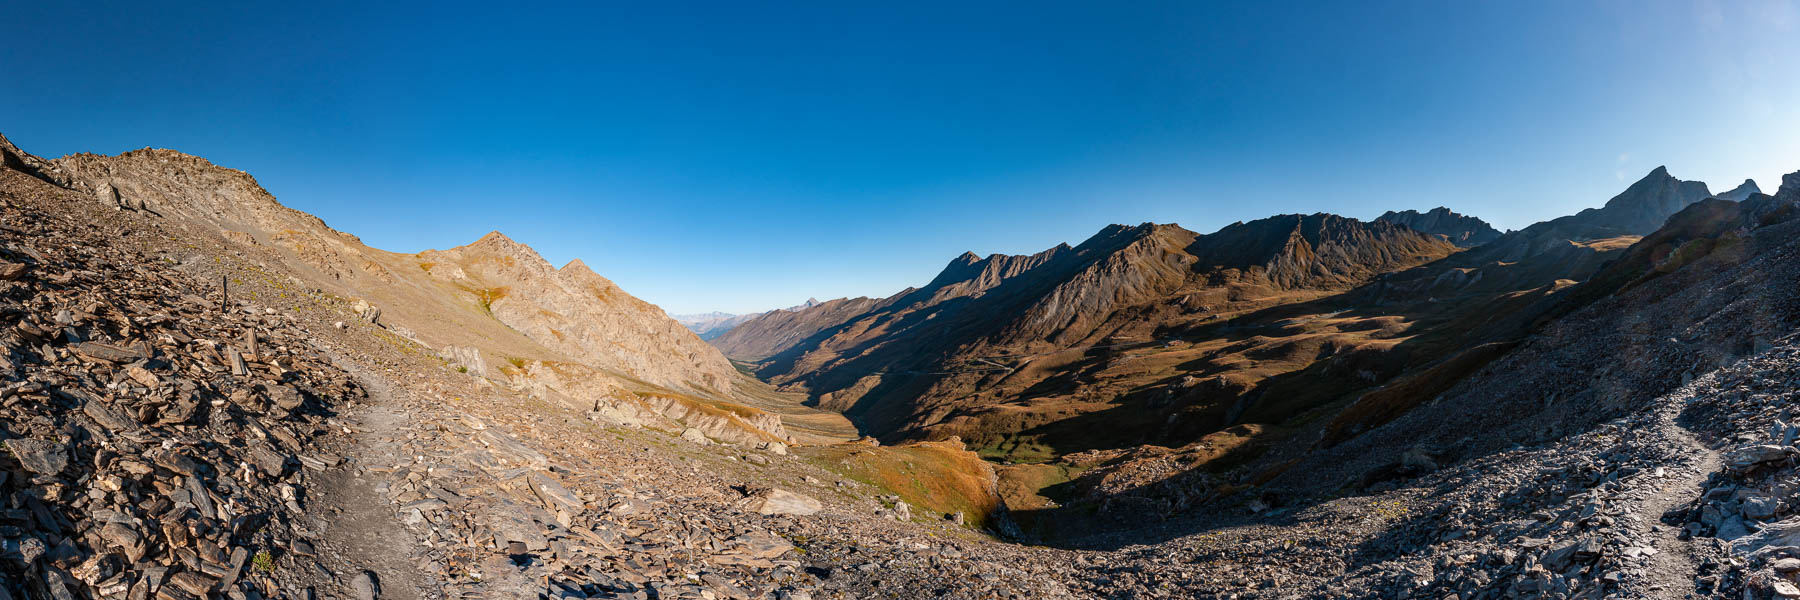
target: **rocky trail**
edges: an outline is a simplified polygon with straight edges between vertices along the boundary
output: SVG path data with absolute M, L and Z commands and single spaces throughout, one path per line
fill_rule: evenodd
M 1647 548 L 1655 550 L 1647 567 L 1651 581 L 1648 588 L 1656 598 L 1677 599 L 1693 597 L 1695 584 L 1708 557 L 1702 552 L 1696 552 L 1693 538 L 1683 536 L 1683 523 L 1667 523 L 1664 519 L 1704 491 L 1707 479 L 1722 467 L 1723 461 L 1720 453 L 1704 444 L 1689 431 L 1675 422 L 1674 415 L 1668 414 L 1658 423 L 1667 435 L 1686 447 L 1686 454 L 1693 459 L 1687 464 L 1657 467 L 1657 471 L 1677 474 L 1663 480 L 1659 491 L 1646 500 L 1637 514 L 1637 534 L 1653 540 Z
M 315 519 L 324 532 L 323 555 L 340 559 L 355 556 L 364 572 L 357 572 L 345 564 L 337 572 L 349 573 L 352 592 L 373 591 L 377 597 L 404 600 L 435 600 L 443 597 L 442 590 L 424 575 L 432 571 L 429 559 L 416 553 L 420 547 L 402 525 L 391 505 L 382 497 L 372 473 L 361 465 L 393 464 L 401 460 L 397 444 L 380 433 L 397 429 L 407 417 L 395 407 L 394 390 L 384 379 L 372 377 L 353 365 L 349 369 L 370 393 L 369 405 L 348 416 L 346 426 L 351 432 L 343 465 L 321 477 L 319 503 L 326 508 Z M 333 363 L 344 368 L 346 362 L 336 358 Z

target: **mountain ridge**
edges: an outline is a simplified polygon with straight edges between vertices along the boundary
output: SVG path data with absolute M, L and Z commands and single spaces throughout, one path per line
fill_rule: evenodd
M 1452 243 L 1465 248 L 1478 246 L 1499 238 L 1502 233 L 1491 226 L 1480 218 L 1455 213 L 1446 207 L 1440 206 L 1423 213 L 1411 209 L 1400 211 L 1389 211 L 1379 216 L 1375 220 L 1393 222 L 1404 225 L 1421 232 L 1442 235 Z

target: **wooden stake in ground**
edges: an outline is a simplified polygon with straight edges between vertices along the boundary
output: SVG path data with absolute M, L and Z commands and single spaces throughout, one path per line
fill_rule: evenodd
M 222 275 L 221 278 L 221 296 L 220 307 L 221 313 L 227 312 L 228 296 L 228 287 L 229 283 L 228 276 Z
M 245 342 L 246 352 L 252 361 L 260 361 L 258 345 L 258 337 L 254 329 L 245 331 Z
M 242 376 L 248 374 L 248 368 L 243 358 L 242 353 L 237 349 L 226 345 L 228 358 L 230 362 L 233 375 Z

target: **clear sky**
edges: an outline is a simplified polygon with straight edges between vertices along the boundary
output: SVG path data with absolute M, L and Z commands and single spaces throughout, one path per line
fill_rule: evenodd
M 811 4 L 645 2 L 551 6 L 520 2 L 405 7 L 323 3 L 220 4 L 15 2 L 0 20 L 0 132 L 42 156 L 167 146 L 250 172 L 283 201 L 384 249 L 406 252 L 465 244 L 497 228 L 559 264 L 578 257 L 631 292 L 675 312 L 764 310 L 816 298 L 886 294 L 925 282 L 961 251 L 1020 253 L 1081 241 L 1108 223 L 1176 222 L 1200 232 L 1277 213 L 1325 211 L 1369 219 L 1388 209 L 1450 207 L 1510 229 L 1598 204 L 1659 164 L 1721 192 L 1750 177 L 1772 192 L 1782 173 L 1800 170 L 1800 7 L 1791 1 L 1557 2 L 822 2 Z

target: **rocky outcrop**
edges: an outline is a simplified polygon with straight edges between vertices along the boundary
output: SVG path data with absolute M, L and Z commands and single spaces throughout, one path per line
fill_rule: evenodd
M 507 370 L 506 384 L 532 397 L 591 413 L 591 419 L 615 426 L 652 428 L 670 432 L 695 431 L 709 439 L 755 448 L 771 442 L 790 443 L 794 441 L 778 416 L 738 404 L 656 391 L 632 391 L 620 384 L 617 379 L 584 364 L 523 361 Z
M 1502 234 L 1484 221 L 1476 217 L 1458 214 L 1445 207 L 1440 206 L 1424 213 L 1414 210 L 1390 211 L 1377 217 L 1377 221 L 1390 222 L 1406 226 L 1416 231 L 1443 236 L 1447 240 L 1460 247 L 1467 248 L 1481 245 L 1499 238 Z
M 47 161 L 20 149 L 4 136 L 0 134 L 0 168 L 10 169 L 41 180 L 59 187 L 82 190 L 88 188 L 83 182 L 64 171 L 51 161 Z

